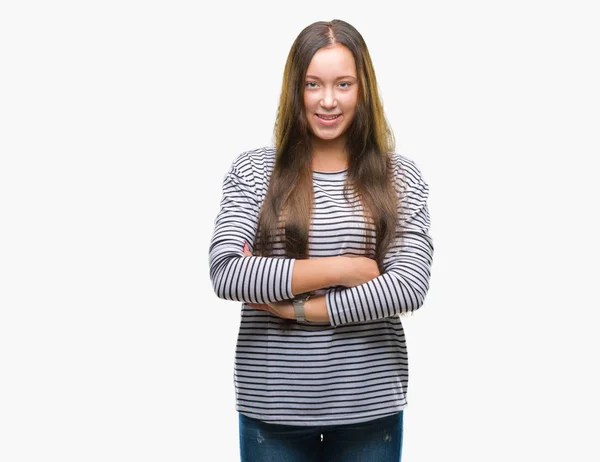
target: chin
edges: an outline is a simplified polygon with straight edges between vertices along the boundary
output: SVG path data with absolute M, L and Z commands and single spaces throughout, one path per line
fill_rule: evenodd
M 326 140 L 333 140 L 339 138 L 344 133 L 344 129 L 338 130 L 334 132 L 322 130 L 314 129 L 313 127 L 313 135 L 319 138 Z
M 331 136 L 322 136 L 317 134 L 315 137 L 321 140 L 326 141 L 333 141 L 339 138 L 342 135 L 335 134 L 337 135 Z

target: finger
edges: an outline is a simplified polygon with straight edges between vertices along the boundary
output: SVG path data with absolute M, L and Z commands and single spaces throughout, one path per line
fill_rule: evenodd
M 270 310 L 270 306 L 266 304 L 261 304 L 249 303 L 245 303 L 252 308 L 257 309 L 268 311 Z
M 245 240 L 243 248 L 242 252 L 243 251 L 243 256 L 252 256 L 252 253 L 249 246 L 247 242 Z
M 267 304 L 254 304 L 253 308 L 270 313 L 277 316 L 278 314 Z

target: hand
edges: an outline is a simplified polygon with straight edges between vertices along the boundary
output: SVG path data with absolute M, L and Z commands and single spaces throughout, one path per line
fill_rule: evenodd
M 295 314 L 293 305 L 291 301 L 288 300 L 284 301 L 276 302 L 266 303 L 268 304 L 250 303 L 246 302 L 246 304 L 252 308 L 261 310 L 269 312 L 281 318 L 288 319 L 295 319 Z M 247 243 L 245 241 L 243 249 L 243 256 L 252 256 L 252 253 Z
M 291 301 L 285 300 L 286 301 L 275 302 L 271 302 L 264 304 L 252 303 L 246 302 L 246 304 L 252 308 L 261 310 L 269 312 L 281 318 L 286 319 L 295 319 L 295 315 L 294 308 Z
M 340 285 L 347 287 L 353 287 L 367 282 L 379 276 L 380 272 L 376 261 L 367 257 L 361 256 L 344 256 L 342 263 L 342 279 Z

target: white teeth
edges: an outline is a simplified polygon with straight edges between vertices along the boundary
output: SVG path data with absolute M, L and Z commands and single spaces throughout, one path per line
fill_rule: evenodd
M 319 117 L 326 120 L 332 120 L 338 117 L 340 116 L 338 115 L 331 117 L 327 117 L 319 115 L 317 116 Z

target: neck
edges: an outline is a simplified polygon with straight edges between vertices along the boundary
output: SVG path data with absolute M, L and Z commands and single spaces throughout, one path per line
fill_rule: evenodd
M 312 149 L 312 166 L 313 170 L 322 171 L 337 171 L 347 168 L 348 164 L 348 154 L 345 149 L 345 139 L 341 138 L 331 141 L 326 141 L 319 139 L 313 138 Z

